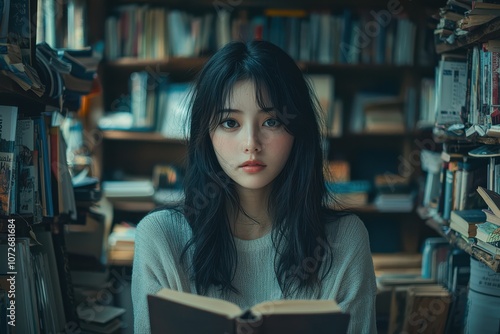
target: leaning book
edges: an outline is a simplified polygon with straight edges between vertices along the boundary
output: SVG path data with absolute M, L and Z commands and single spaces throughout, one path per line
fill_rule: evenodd
M 218 299 L 173 290 L 165 288 L 154 295 L 148 295 L 148 300 L 151 330 L 152 334 L 167 333 L 171 334 L 192 333 L 203 333 L 207 334 L 224 333 L 251 333 L 256 334 L 279 333 L 286 333 L 290 334 L 307 333 L 323 334 L 330 333 L 346 333 L 350 316 L 342 311 L 336 302 L 332 300 L 288 300 L 268 301 L 255 305 L 248 310 L 243 310 L 233 303 Z

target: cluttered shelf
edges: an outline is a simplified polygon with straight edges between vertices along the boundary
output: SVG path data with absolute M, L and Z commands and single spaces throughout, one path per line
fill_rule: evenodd
M 481 136 L 477 135 L 477 131 L 473 136 L 466 136 L 467 129 L 464 128 L 459 130 L 459 134 L 450 134 L 450 131 L 446 131 L 443 129 L 434 129 L 433 140 L 437 143 L 441 143 L 453 141 L 472 142 L 489 145 L 495 145 L 500 144 L 500 132 L 495 126 L 489 129 L 485 129 L 485 135 Z
M 448 240 L 450 244 L 464 251 L 476 259 L 484 263 L 495 272 L 500 273 L 500 256 L 494 256 L 475 246 L 475 244 L 467 241 L 462 238 L 456 236 L 450 228 L 438 217 L 430 218 L 429 211 L 421 207 L 416 210 L 425 221 L 426 225 L 430 227 L 440 235 Z
M 498 38 L 500 35 L 500 17 L 498 17 L 483 25 L 463 36 L 457 37 L 454 44 L 444 44 L 446 43 L 436 45 L 436 52 L 440 54 L 456 50 L 470 46 L 474 44 L 484 42 L 490 39 Z
M 35 105 L 38 106 L 43 106 L 47 105 L 57 107 L 59 107 L 59 101 L 56 100 L 38 96 L 31 90 L 26 91 L 11 79 L 6 76 L 0 76 L 0 99 L 3 104 L 13 103 L 18 106 L 31 107 Z

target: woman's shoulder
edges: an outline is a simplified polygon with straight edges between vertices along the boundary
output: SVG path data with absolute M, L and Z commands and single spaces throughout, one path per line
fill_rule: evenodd
M 137 227 L 137 234 L 138 234 L 146 238 L 152 238 L 157 237 L 160 235 L 179 239 L 183 236 L 189 237 L 191 230 L 189 224 L 180 210 L 176 208 L 160 208 L 148 213 L 139 223 Z
M 328 211 L 326 218 L 325 227 L 325 231 L 327 235 L 336 239 L 341 239 L 352 240 L 352 238 L 367 238 L 368 233 L 364 224 L 362 220 L 356 215 L 352 213 L 344 212 L 340 212 Z

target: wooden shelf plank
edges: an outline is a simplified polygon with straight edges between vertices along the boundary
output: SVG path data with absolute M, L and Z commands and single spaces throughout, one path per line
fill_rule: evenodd
M 16 104 L 17 106 L 29 108 L 35 106 L 39 107 L 40 106 L 51 105 L 49 106 L 59 107 L 58 101 L 44 97 L 40 97 L 30 90 L 26 91 L 21 88 L 18 84 L 6 76 L 4 75 L 0 75 L 0 99 L 3 104 L 12 103 Z
M 112 201 L 113 205 L 113 208 L 116 210 L 128 212 L 138 212 L 136 213 L 142 212 L 146 213 L 155 209 L 158 205 L 156 204 L 152 201 L 140 201 L 114 200 Z
M 126 131 L 110 130 L 105 130 L 107 131 L 102 131 L 102 135 L 104 139 L 111 140 L 128 140 L 139 141 L 162 142 L 166 143 L 183 145 L 185 144 L 184 140 L 168 138 L 164 137 L 161 133 L 155 132 Z
M 124 0 L 112 0 L 111 3 L 114 6 L 134 3 L 135 4 L 139 3 L 159 5 L 165 5 L 182 8 L 199 8 L 204 9 L 208 8 L 217 9 L 227 9 L 229 10 L 237 8 L 268 8 L 271 4 L 266 0 L 243 0 L 224 1 L 216 2 L 212 0 Z M 359 0 L 355 2 L 347 0 L 338 0 L 334 1 L 328 0 L 311 0 L 307 1 L 301 0 L 274 0 L 272 3 L 272 8 L 337 8 L 352 7 L 387 8 L 388 4 L 385 0 Z M 432 1 L 425 1 L 425 4 L 435 6 Z
M 159 70 L 169 72 L 184 72 L 188 71 L 199 72 L 210 57 L 172 57 L 174 58 L 150 59 L 126 58 L 120 58 L 115 60 L 103 61 L 100 65 L 105 69 L 111 71 L 124 71 L 122 70 L 134 71 L 149 68 L 153 71 Z M 301 70 L 307 73 L 325 73 L 353 75 L 353 71 L 365 74 L 378 74 L 382 73 L 385 75 L 402 75 L 408 72 L 414 72 L 429 75 L 433 73 L 434 68 L 429 66 L 402 66 L 386 64 L 347 64 L 339 63 L 325 64 L 313 62 L 308 62 L 298 61 L 297 64 Z

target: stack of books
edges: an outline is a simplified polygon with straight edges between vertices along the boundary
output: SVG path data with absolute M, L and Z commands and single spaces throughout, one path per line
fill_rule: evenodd
M 487 252 L 495 257 L 500 258 L 500 195 L 496 192 L 487 189 L 479 186 L 477 190 L 489 208 L 483 210 L 486 216 L 486 220 L 484 224 L 479 224 L 476 236 L 476 246 Z
M 450 217 L 450 229 L 473 246 L 489 254 L 495 258 L 500 258 L 500 194 L 482 187 L 478 187 L 477 190 L 490 209 L 480 209 L 458 210 L 452 211 Z

